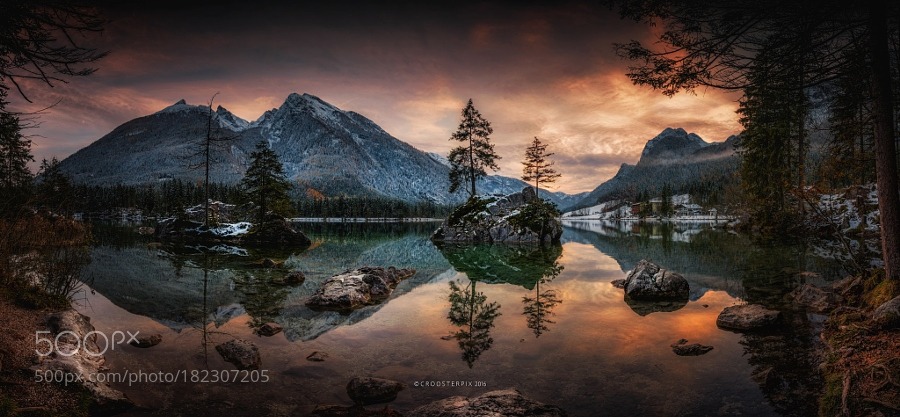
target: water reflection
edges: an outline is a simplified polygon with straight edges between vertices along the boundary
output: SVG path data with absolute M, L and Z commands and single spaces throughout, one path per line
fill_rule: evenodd
M 806 277 L 814 276 L 811 282 L 823 284 L 830 280 L 843 277 L 845 272 L 836 261 L 811 256 L 803 245 L 783 246 L 756 245 L 746 236 L 721 231 L 705 224 L 685 224 L 594 221 L 566 221 L 562 240 L 589 244 L 616 260 L 623 272 L 632 269 L 640 259 L 648 259 L 668 269 L 682 274 L 691 285 L 690 300 L 694 302 L 710 290 L 722 290 L 734 297 L 756 302 L 765 300 L 770 302 L 781 298 Z
M 562 245 L 543 246 L 539 245 L 456 245 L 448 244 L 439 246 L 440 252 L 457 271 L 465 273 L 470 280 L 494 284 L 501 283 L 506 283 L 523 287 L 530 290 L 535 288 L 539 281 L 546 277 L 558 275 L 560 266 L 557 261 L 562 254 Z
M 534 291 L 534 296 L 522 296 L 523 310 L 527 326 L 537 338 L 549 330 L 549 325 L 555 323 L 551 318 L 554 308 L 563 301 L 555 290 L 545 287 L 564 270 L 558 261 L 562 253 L 562 246 L 555 245 L 441 245 L 440 251 L 457 271 L 466 274 L 469 283 L 464 286 L 459 282 L 450 282 L 450 307 L 448 318 L 452 324 L 461 328 L 452 335 L 458 342 L 464 360 L 470 368 L 482 353 L 490 348 L 493 343 L 490 332 L 495 320 L 500 314 L 500 304 L 488 301 L 484 293 L 475 291 L 478 284 L 510 284 Z
M 629 270 L 641 259 L 647 258 L 684 275 L 691 285 L 690 300 L 697 300 L 710 290 L 721 290 L 748 303 L 760 304 L 783 312 L 786 325 L 760 332 L 741 333 L 739 342 L 752 369 L 751 378 L 778 414 L 789 416 L 816 415 L 818 395 L 822 388 L 822 382 L 814 360 L 817 331 L 824 317 L 790 310 L 785 295 L 805 281 L 821 285 L 846 274 L 837 261 L 811 256 L 809 249 L 803 245 L 777 246 L 756 244 L 745 236 L 719 231 L 703 225 L 690 225 L 621 223 L 594 221 L 566 222 L 563 240 L 587 243 L 615 259 L 623 271 Z M 667 305 L 650 305 L 636 304 L 626 299 L 626 303 L 640 316 L 656 311 L 673 311 L 685 307 L 685 302 Z
M 564 267 L 558 266 L 551 274 L 539 280 L 535 286 L 535 293 L 534 297 L 522 297 L 522 301 L 524 305 L 522 314 L 526 316 L 527 326 L 534 333 L 535 338 L 539 338 L 542 334 L 550 330 L 549 325 L 556 323 L 549 318 L 554 315 L 553 309 L 563 301 L 554 289 L 542 289 L 540 285 L 548 283 L 559 274 Z
M 450 308 L 447 316 L 452 325 L 459 327 L 452 335 L 457 341 L 462 353 L 462 357 L 471 369 L 482 353 L 490 349 L 494 342 L 490 332 L 496 318 L 501 315 L 499 311 L 500 305 L 495 302 L 488 303 L 484 293 L 476 291 L 477 280 L 471 280 L 464 288 L 457 282 L 451 281 L 449 285 L 451 291 L 449 296 Z
M 84 271 L 84 276 L 92 279 L 92 287 L 118 306 L 134 314 L 149 317 L 175 330 L 200 328 L 211 322 L 215 328 L 243 314 L 249 314 L 249 324 L 254 330 L 266 322 L 276 322 L 284 326 L 284 334 L 290 340 L 311 340 L 336 327 L 362 321 L 380 309 L 385 303 L 364 308 L 349 314 L 310 311 L 304 302 L 326 278 L 347 269 L 364 265 L 410 267 L 419 271 L 414 277 L 403 282 L 395 289 L 395 296 L 402 295 L 417 286 L 435 279 L 452 268 L 427 238 L 426 225 L 311 225 L 308 234 L 315 244 L 303 250 L 290 250 L 168 244 L 161 244 L 120 225 L 97 224 L 98 239 L 92 251 L 93 261 Z M 278 280 L 293 268 L 302 271 L 307 279 L 302 285 L 287 287 L 279 285 Z M 282 266 L 271 268 L 262 267 L 263 258 L 273 259 Z
M 565 248 L 520 246 L 436 247 L 428 241 L 429 226 L 408 233 L 392 225 L 383 233 L 356 225 L 321 228 L 321 234 L 308 233 L 316 243 L 305 251 L 249 251 L 247 256 L 161 246 L 133 234 L 118 234 L 128 244 L 97 245 L 93 254 L 97 293 L 106 296 L 96 312 L 87 311 L 100 331 L 129 328 L 161 332 L 166 342 L 146 351 L 122 350 L 108 356 L 112 369 L 190 369 L 204 366 L 197 348 L 208 349 L 208 366 L 228 366 L 208 345 L 228 337 L 253 338 L 277 384 L 257 385 L 188 384 L 123 387 L 142 405 L 165 407 L 158 414 L 281 415 L 307 415 L 317 403 L 346 403 L 345 385 L 351 375 L 374 374 L 396 380 L 485 380 L 488 387 L 515 387 L 543 402 L 561 404 L 571 416 L 624 415 L 814 415 L 815 393 L 821 385 L 810 362 L 802 353 L 816 342 L 810 330 L 818 318 L 786 312 L 788 326 L 764 333 L 738 334 L 717 329 L 714 318 L 722 308 L 747 300 L 777 306 L 781 295 L 799 280 L 797 272 L 805 271 L 808 280 L 830 279 L 828 262 L 808 257 L 802 248 L 759 248 L 743 237 L 708 228 L 682 229 L 668 226 L 622 227 L 597 223 L 565 228 Z M 361 265 L 415 267 L 420 273 L 400 284 L 387 302 L 348 314 L 312 312 L 303 303 L 323 280 L 344 269 Z M 674 313 L 636 317 L 642 307 L 624 303 L 622 293 L 608 284 L 645 257 L 684 275 L 692 287 L 691 301 Z M 486 391 L 480 387 L 448 387 L 440 389 L 409 389 L 391 405 L 403 412 L 452 395 L 473 396 Z M 674 355 L 668 345 L 682 337 L 716 347 L 708 356 L 685 358 Z M 308 279 L 302 285 L 285 287 L 270 282 L 289 269 L 301 269 Z M 251 331 L 267 320 L 284 325 L 284 337 L 256 338 Z M 265 256 L 284 263 L 285 269 L 265 269 L 255 265 Z M 330 354 L 326 362 L 310 362 L 305 359 L 313 350 Z M 113 303 L 139 315 L 129 314 Z
M 269 270 L 261 270 L 255 273 L 244 272 L 234 276 L 235 289 L 240 295 L 240 303 L 250 317 L 249 325 L 255 332 L 263 325 L 270 322 L 276 322 L 285 300 L 290 292 L 284 285 L 273 282 L 273 272 Z M 276 275 L 282 275 L 277 271 Z
M 655 312 L 674 312 L 686 306 L 688 302 L 688 299 L 680 300 L 668 300 L 664 301 L 648 300 L 635 300 L 627 296 L 625 298 L 625 302 L 634 312 L 640 316 L 646 316 Z

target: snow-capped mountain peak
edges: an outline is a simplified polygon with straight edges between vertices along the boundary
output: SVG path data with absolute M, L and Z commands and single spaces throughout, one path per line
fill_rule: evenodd
M 221 127 L 237 132 L 247 129 L 250 125 L 249 122 L 235 115 L 220 105 L 216 110 L 216 117 Z
M 214 132 L 219 136 L 230 136 L 229 146 L 214 149 L 216 162 L 211 174 L 213 181 L 230 184 L 238 183 L 246 171 L 249 157 L 257 143 L 264 140 L 279 157 L 289 180 L 301 187 L 315 190 L 329 197 L 344 196 L 378 196 L 410 202 L 458 203 L 465 200 L 466 192 L 448 193 L 449 166 L 442 155 L 428 154 L 392 136 L 366 117 L 354 112 L 342 110 L 310 94 L 290 94 L 282 105 L 266 112 L 251 124 L 220 106 L 214 112 L 214 128 L 233 132 Z M 207 136 L 209 106 L 192 106 L 182 100 L 150 117 L 141 117 L 125 123 L 100 139 L 61 162 L 61 167 L 78 182 L 99 185 L 157 183 L 161 178 L 195 181 L 199 174 L 184 161 Z M 479 181 L 478 192 L 507 194 L 521 190 L 526 184 L 514 178 L 491 176 Z M 577 198 L 561 193 L 542 192 L 542 196 L 558 202 L 563 209 Z
M 185 112 L 200 110 L 205 110 L 208 108 L 206 106 L 192 105 L 186 103 L 185 99 L 181 99 L 174 104 L 164 108 L 161 110 L 155 113 L 156 114 L 174 113 Z

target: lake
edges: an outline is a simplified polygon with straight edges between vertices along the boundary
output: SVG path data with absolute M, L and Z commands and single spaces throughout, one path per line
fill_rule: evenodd
M 560 406 L 572 416 L 697 415 L 816 415 L 820 380 L 808 354 L 818 342 L 815 332 L 824 317 L 790 310 L 783 297 L 801 282 L 822 283 L 844 277 L 840 265 L 803 246 L 754 245 L 747 237 L 702 225 L 567 221 L 560 246 L 543 248 L 524 246 L 435 246 L 427 239 L 437 224 L 301 224 L 314 243 L 306 250 L 258 250 L 222 246 L 164 245 L 137 234 L 135 225 L 95 224 L 96 244 L 84 276 L 90 290 L 77 297 L 78 310 L 89 316 L 99 332 L 125 331 L 162 334 L 163 343 L 146 350 L 123 345 L 105 355 L 113 372 L 168 372 L 235 369 L 214 350 L 216 345 L 238 336 L 258 345 L 270 381 L 251 383 L 113 383 L 139 406 L 131 414 L 204 415 L 307 415 L 317 404 L 351 404 L 344 387 L 355 376 L 378 376 L 408 384 L 391 406 L 402 412 L 453 395 L 474 396 L 495 389 L 515 388 L 534 400 Z M 387 301 L 346 314 L 312 311 L 303 304 L 323 280 L 346 269 L 365 265 L 416 268 L 417 274 L 401 283 Z M 692 287 L 688 303 L 628 304 L 610 281 L 622 278 L 642 258 L 684 275 Z M 738 334 L 715 327 L 716 317 L 724 307 L 744 303 L 757 303 L 783 310 L 786 324 L 763 333 Z M 703 356 L 677 357 L 669 345 L 682 338 L 715 348 Z M 285 286 L 276 284 L 289 269 L 299 269 L 307 276 L 303 285 Z M 258 337 L 252 331 L 265 322 L 281 323 L 285 331 L 272 337 Z M 263 257 L 284 263 L 285 270 L 261 268 Z M 328 354 L 323 362 L 306 360 L 313 351 Z

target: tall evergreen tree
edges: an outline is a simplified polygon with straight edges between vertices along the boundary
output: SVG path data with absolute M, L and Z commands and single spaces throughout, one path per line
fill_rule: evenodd
M 0 184 L 6 191 L 28 186 L 32 179 L 32 175 L 27 166 L 29 162 L 34 161 L 31 151 L 31 141 L 20 132 L 19 119 L 16 115 L 0 112 Z
M 664 216 L 669 216 L 672 212 L 672 191 L 670 185 L 666 182 L 661 189 L 661 199 L 660 214 Z
M 0 192 L 3 196 L 3 201 L 0 205 L 0 209 L 6 214 L 14 213 L 25 204 L 28 198 L 32 180 L 32 176 L 27 166 L 30 161 L 34 161 L 31 151 L 31 141 L 22 134 L 20 121 L 17 115 L 7 112 L 5 108 L 5 92 L 0 88 Z
M 796 224 L 796 216 L 800 211 L 798 200 L 789 198 L 795 183 L 800 191 L 804 183 L 802 169 L 805 117 L 809 101 L 803 91 L 792 88 L 798 82 L 797 75 L 785 71 L 777 46 L 771 46 L 757 56 L 758 63 L 749 74 L 750 85 L 744 89 L 744 95 L 739 104 L 740 121 L 745 128 L 739 150 L 742 156 L 741 177 L 745 193 L 750 198 L 751 216 L 757 223 L 772 230 L 781 230 L 792 224 Z
M 74 188 L 73 190 L 71 179 L 59 169 L 59 160 L 54 156 L 50 161 L 43 159 L 38 174 L 39 182 L 36 192 L 36 198 L 40 204 L 55 212 L 67 213 L 74 202 Z
M 634 62 L 628 75 L 634 83 L 649 86 L 669 95 L 703 86 L 742 91 L 753 84 L 752 76 L 759 68 L 761 52 L 778 50 L 768 61 L 782 64 L 778 72 L 798 74 L 798 80 L 788 87 L 794 92 L 829 82 L 852 71 L 860 71 L 851 54 L 845 53 L 858 46 L 864 47 L 868 64 L 864 70 L 871 76 L 871 99 L 866 103 L 872 107 L 875 165 L 881 232 L 882 254 L 887 278 L 900 280 L 900 178 L 898 170 L 892 71 L 896 66 L 891 54 L 890 42 L 895 30 L 894 22 L 898 9 L 896 5 L 885 2 L 782 2 L 751 0 L 737 0 L 726 2 L 691 1 L 687 2 L 645 2 L 620 0 L 622 16 L 658 25 L 658 43 L 651 48 L 637 41 L 616 45 L 619 55 Z M 772 43 L 772 33 L 790 34 Z M 798 148 L 805 149 L 805 139 L 801 135 Z
M 499 169 L 495 161 L 500 158 L 495 152 L 489 136 L 494 132 L 491 125 L 474 107 L 473 103 L 470 98 L 462 113 L 462 119 L 456 132 L 452 133 L 450 140 L 463 141 L 463 145 L 452 149 L 448 157 L 451 167 L 449 175 L 451 193 L 456 192 L 463 184 L 468 183 L 470 198 L 477 196 L 476 179 L 486 176 L 485 168 L 490 168 L 495 171 Z
M 258 206 L 257 219 L 261 224 L 270 210 L 279 215 L 288 215 L 291 211 L 291 206 L 288 194 L 291 186 L 284 173 L 283 167 L 277 155 L 270 149 L 265 141 L 260 141 L 251 155 L 252 161 L 241 184 L 251 200 Z
M 545 151 L 548 145 L 543 143 L 538 137 L 534 137 L 530 145 L 526 148 L 522 179 L 527 182 L 534 182 L 536 195 L 539 197 L 540 184 L 549 184 L 555 182 L 561 175 L 553 168 L 554 162 L 547 159 L 555 153 Z

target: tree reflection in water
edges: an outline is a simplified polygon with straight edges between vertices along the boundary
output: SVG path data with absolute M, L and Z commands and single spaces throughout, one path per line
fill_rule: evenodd
M 480 355 L 491 347 L 494 341 L 490 334 L 490 329 L 494 327 L 494 320 L 502 314 L 499 312 L 500 306 L 497 302 L 487 302 L 487 296 L 482 292 L 476 292 L 477 281 L 473 280 L 464 287 L 453 281 L 449 283 L 451 292 L 449 296 L 450 306 L 448 317 L 451 323 L 460 328 L 451 335 L 456 339 L 461 350 L 463 359 L 471 369 Z
M 527 327 L 532 330 L 537 339 L 545 332 L 550 330 L 548 325 L 556 323 L 548 318 L 553 315 L 553 308 L 557 305 L 562 302 L 555 290 L 551 289 L 542 290 L 541 284 L 546 284 L 553 280 L 562 271 L 563 267 L 554 260 L 552 264 L 543 275 L 535 284 L 535 297 L 523 297 L 522 300 L 524 307 L 522 314 L 526 316 L 527 323 Z

